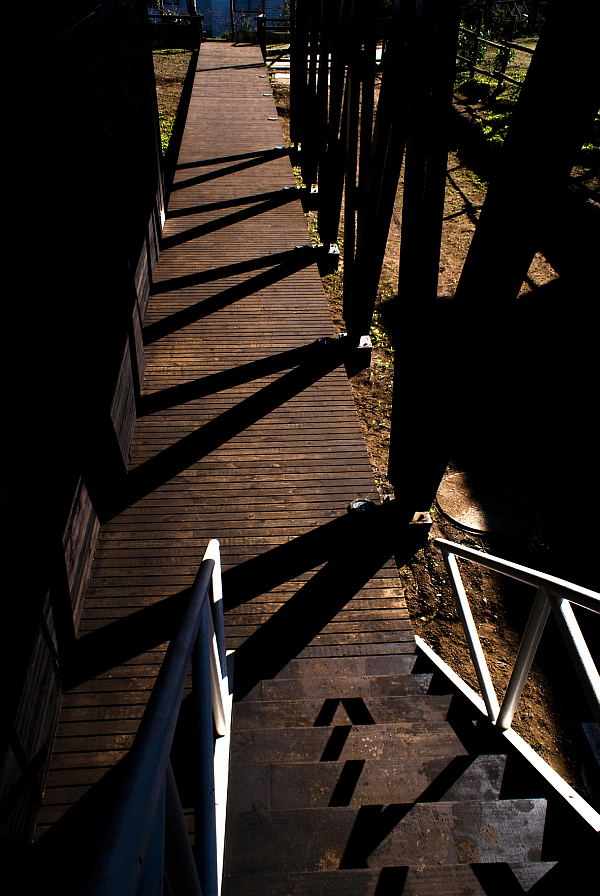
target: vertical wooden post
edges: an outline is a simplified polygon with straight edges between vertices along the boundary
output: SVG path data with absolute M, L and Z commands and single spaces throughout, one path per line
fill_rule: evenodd
M 504 80 L 502 76 L 505 74 L 508 63 L 510 59 L 510 55 L 511 51 L 509 47 L 506 47 L 502 50 L 500 62 L 500 68 L 496 72 L 500 75 L 494 94 L 500 91 Z M 512 43 L 514 40 L 516 21 L 516 16 L 512 15 L 510 17 L 510 21 L 507 35 L 501 39 L 503 43 Z
M 352 290 L 356 234 L 357 190 L 357 164 L 360 97 L 360 66 L 361 40 L 358 32 L 361 21 L 356 14 L 356 5 L 353 1 L 350 58 L 347 77 L 347 108 L 345 140 L 344 240 L 344 272 L 343 295 L 343 313 L 345 321 L 352 320 L 353 288 Z
M 448 446 L 430 437 L 430 407 L 420 400 L 422 395 L 430 395 L 434 385 L 434 375 L 428 356 L 435 342 L 436 331 L 440 326 L 437 290 L 447 162 L 447 140 L 460 16 L 460 0 L 424 0 L 418 4 L 415 25 L 415 44 L 412 69 L 409 134 L 405 167 L 399 283 L 399 331 L 404 336 L 396 346 L 391 438 L 388 475 L 409 517 L 416 511 L 428 509 L 432 503 L 448 459 Z M 400 424 L 408 395 L 416 400 L 411 411 L 411 427 L 418 437 L 407 438 L 406 429 Z
M 291 140 L 296 146 L 302 143 L 306 129 L 308 45 L 308 34 L 309 22 L 307 4 L 302 0 L 291 0 L 294 11 L 294 28 L 292 37 L 290 83 L 290 124 Z
M 481 326 L 495 328 L 501 309 L 516 299 L 538 245 L 540 234 L 551 214 L 557 188 L 565 187 L 575 159 L 595 118 L 600 102 L 597 54 L 594 48 L 600 26 L 600 5 L 587 4 L 586 27 L 583 31 L 567 0 L 556 0 L 548 15 L 520 93 L 502 151 L 499 168 L 488 190 L 480 217 L 458 285 L 455 301 L 474 321 L 475 313 Z M 568 108 L 568 124 L 559 113 Z M 485 295 L 480 290 L 484 277 L 486 285 Z M 575 82 L 579 86 L 575 92 L 571 87 Z
M 363 210 L 359 218 L 354 275 L 351 287 L 356 298 L 349 304 L 350 318 L 345 320 L 349 336 L 356 338 L 369 333 L 402 162 L 406 138 L 406 107 L 404 101 L 410 71 L 411 39 L 414 6 L 409 0 L 395 0 L 388 49 L 386 53 L 372 142 L 370 163 L 361 198 Z
M 351 0 L 341 0 L 334 13 L 334 22 L 335 38 L 332 42 L 331 50 L 332 56 L 330 71 L 329 109 L 326 152 L 322 164 L 319 179 L 319 193 L 318 226 L 321 240 L 326 245 L 337 242 L 343 190 L 344 164 L 344 142 L 346 106 L 344 101 L 345 75 L 345 68 L 348 57 L 348 49 L 350 30 L 350 10 Z
M 366 190 L 366 186 L 372 146 L 373 132 L 374 104 L 377 42 L 374 24 L 368 12 L 364 19 L 364 30 L 365 34 L 361 66 L 361 79 L 362 83 L 361 94 L 360 125 L 360 148 L 358 185 L 359 199 L 359 215 Z
M 317 159 L 317 178 L 320 182 L 320 171 L 326 155 L 327 145 L 329 94 L 330 50 L 332 39 L 332 7 L 326 0 L 320 0 L 320 31 L 316 109 L 316 118 L 314 123 L 317 139 L 316 153 Z
M 470 76 L 472 79 L 475 74 L 475 68 L 479 63 L 479 45 L 480 47 L 479 38 L 483 25 L 483 10 L 481 10 L 478 15 L 474 30 L 476 33 L 473 43 L 473 47 L 471 57 L 471 66 L 469 70 Z
M 266 20 L 264 14 L 257 16 L 257 36 L 259 45 L 263 56 L 263 60 L 266 61 Z
M 308 81 L 306 96 L 305 113 L 306 117 L 302 137 L 301 167 L 304 184 L 311 185 L 317 181 L 318 157 L 318 129 L 315 125 L 318 114 L 317 94 L 318 78 L 318 61 L 321 31 L 321 13 L 320 0 L 310 0 L 309 11 L 309 48 Z

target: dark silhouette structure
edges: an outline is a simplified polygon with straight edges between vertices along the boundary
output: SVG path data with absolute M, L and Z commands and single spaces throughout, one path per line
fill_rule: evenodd
M 161 241 L 165 196 L 146 4 L 138 0 L 100 0 L 52 10 L 51 94 L 44 83 L 45 70 L 36 71 L 30 118 L 24 125 L 28 185 L 18 234 L 27 241 L 19 296 L 8 304 L 4 353 L 8 434 L 4 440 L 2 472 L 4 627 L 0 821 L 3 846 L 14 859 L 26 851 L 41 801 L 63 691 L 88 676 L 108 670 L 105 634 L 89 637 L 87 654 L 76 638 L 99 526 L 310 388 L 342 364 L 341 348 L 321 355 L 312 343 L 292 344 L 297 333 L 265 359 L 240 350 L 227 367 L 140 397 L 147 346 L 303 271 L 310 264 L 293 245 L 210 271 L 210 277 L 183 264 L 175 284 L 165 274 L 156 292 L 164 294 L 228 277 L 243 278 L 161 316 L 142 330 Z M 284 585 L 291 565 L 310 580 L 288 604 L 239 640 L 240 697 L 248 697 L 263 678 L 274 677 L 378 574 L 382 603 L 393 575 L 394 527 L 430 506 L 451 450 L 463 441 L 450 412 L 442 440 L 422 439 L 428 406 L 417 399 L 437 386 L 423 360 L 432 342 L 455 332 L 463 352 L 475 344 L 495 396 L 502 396 L 510 353 L 521 350 L 537 331 L 537 305 L 515 337 L 515 299 L 533 253 L 545 245 L 561 250 L 549 221 L 548 190 L 563 196 L 572 158 L 598 108 L 597 4 L 589 3 L 582 33 L 573 23 L 566 0 L 556 0 L 530 74 L 451 309 L 437 302 L 437 273 L 446 163 L 446 128 L 461 2 L 396 0 L 390 21 L 374 22 L 366 3 L 314 3 L 292 2 L 294 45 L 292 92 L 293 135 L 306 184 L 319 183 L 319 228 L 325 245 L 336 240 L 343 192 L 346 198 L 344 311 L 350 344 L 369 331 L 400 167 L 407 166 L 399 295 L 403 335 L 397 350 L 395 420 L 411 396 L 413 440 L 395 423 L 389 465 L 397 501 L 377 509 L 377 525 L 332 519 L 324 537 L 304 507 L 303 535 L 274 550 L 278 578 L 271 584 L 259 560 L 248 555 L 249 573 L 258 568 L 269 587 Z M 229 408 L 226 399 L 213 419 L 200 408 L 188 431 L 154 456 L 149 448 L 132 475 L 126 473 L 136 418 L 276 374 L 282 375 Z M 212 238 L 215 231 L 285 207 L 294 190 L 285 171 L 268 192 L 217 197 L 212 207 L 228 218 L 198 222 L 190 231 L 174 229 L 163 248 L 175 252 L 185 242 Z M 417 797 L 411 791 L 383 812 L 384 794 L 375 806 L 362 805 L 340 866 L 355 875 Z M 115 663 L 156 647 L 170 633 L 186 595 L 184 589 L 115 627 L 133 647 L 109 658 Z M 334 727 L 332 742 L 324 741 L 321 762 L 338 761 L 352 726 L 373 723 L 364 698 L 326 693 L 311 728 Z M 568 463 L 579 457 L 570 495 L 580 503 L 593 470 L 588 392 L 570 399 L 587 375 L 586 368 L 568 379 L 569 435 L 578 428 L 579 449 L 563 453 Z M 282 147 L 252 148 L 217 158 L 191 159 L 186 176 L 193 186 L 283 159 Z M 550 115 L 557 98 L 546 91 L 559 46 L 563 65 L 577 71 L 577 84 L 566 92 L 559 76 L 554 87 L 570 110 L 569 127 Z M 357 753 L 350 753 L 327 808 L 347 809 L 362 769 Z M 580 308 L 585 330 L 592 284 L 585 270 L 565 267 L 571 283 L 564 296 Z M 530 440 L 546 417 L 529 418 L 522 401 L 491 458 L 514 439 L 522 423 Z M 379 109 L 375 118 L 363 114 L 372 98 L 376 41 L 383 31 L 386 42 Z M 507 241 L 508 210 L 534 181 L 520 230 Z M 491 296 L 481 297 L 479 280 L 500 252 L 503 264 Z M 438 799 L 465 771 L 459 761 L 448 778 L 426 781 Z M 539 388 L 548 409 L 561 386 L 552 372 Z M 392 888 L 402 883 L 407 871 L 382 865 L 381 880 Z M 597 208 L 575 223 L 592 246 Z M 238 589 L 248 571 L 238 559 L 226 576 Z M 400 657 L 412 637 L 408 620 L 397 625 Z M 538 394 L 537 371 L 521 367 L 532 401 Z M 235 59 L 236 74 L 256 73 L 262 64 Z M 322 677 L 348 667 L 342 648 Z M 269 661 L 265 642 L 288 643 Z M 376 821 L 376 831 L 359 852 L 355 847 Z M 355 567 L 347 562 L 365 543 L 368 549 Z M 483 442 L 495 432 L 482 412 Z M 270 422 L 263 442 L 271 444 L 279 430 Z M 326 646 L 304 659 L 330 658 Z M 340 811 L 342 833 L 354 819 Z M 314 663 L 297 671 L 314 678 Z M 517 395 L 521 381 L 513 377 L 510 395 Z M 180 214 L 207 213 L 200 204 Z M 560 198 L 557 206 L 568 214 L 569 200 Z M 299 312 L 289 307 L 290 331 Z M 333 725 L 343 712 L 351 725 Z M 547 468 L 564 456 L 554 450 Z M 348 460 L 346 481 L 356 474 Z
M 1 823 L 4 842 L 26 844 L 40 799 L 63 685 L 67 681 L 83 594 L 102 514 L 123 486 L 144 366 L 141 326 L 159 246 L 164 206 L 160 143 L 146 4 L 138 0 L 63 4 L 52 12 L 42 61 L 25 84 L 23 102 L 29 105 L 22 128 L 25 151 L 17 209 L 29 234 L 22 257 L 18 299 L 9 303 L 3 348 L 10 436 L 3 440 L 2 487 L 3 614 L 4 648 L 1 777 Z M 31 218 L 39 213 L 42 226 L 31 234 Z

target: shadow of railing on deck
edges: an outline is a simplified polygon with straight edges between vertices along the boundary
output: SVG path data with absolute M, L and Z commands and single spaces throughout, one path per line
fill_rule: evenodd
M 140 403 L 140 417 L 209 395 L 298 366 L 309 355 L 314 352 L 314 345 L 309 345 L 283 352 L 254 361 L 201 378 L 156 392 L 142 397 Z
M 269 200 L 280 195 L 292 196 L 296 199 L 301 194 L 297 192 L 297 187 L 286 187 L 279 190 L 274 190 L 246 196 L 235 197 L 214 202 L 178 209 L 174 209 L 166 214 L 166 219 L 169 220 L 194 214 L 256 203 Z
M 363 514 L 345 514 L 224 572 L 223 581 L 225 612 L 321 566 L 283 607 L 236 651 L 236 693 L 238 697 L 262 678 L 274 674 L 308 644 L 354 595 L 395 555 L 397 562 L 404 562 L 422 545 L 423 529 L 406 525 L 399 519 L 396 503 L 392 501 Z M 152 605 L 142 608 L 78 639 L 73 656 L 72 670 L 68 685 L 72 688 L 151 650 L 156 650 L 168 642 L 179 623 L 191 590 L 186 588 Z M 267 644 L 271 654 L 268 658 L 261 653 Z
M 268 160 L 277 157 L 285 155 L 289 153 L 289 148 L 284 146 L 277 146 L 267 150 L 257 150 L 225 156 L 203 159 L 182 163 L 177 165 L 177 170 L 181 170 L 228 162 L 233 162 L 246 159 Z
M 417 539 L 422 537 L 422 532 L 408 526 L 398 515 L 398 505 L 393 501 L 372 508 L 368 513 L 349 513 L 229 570 L 223 575 L 224 603 L 227 610 L 323 564 L 319 570 L 236 650 L 236 665 L 234 699 L 239 700 L 263 678 L 272 678 L 307 646 L 343 608 L 377 573 L 398 552 L 409 557 L 417 548 Z M 405 627 L 399 621 L 393 637 L 399 638 L 401 630 L 406 630 L 407 639 L 413 638 L 410 623 L 407 619 Z
M 228 175 L 243 171 L 288 154 L 289 150 L 284 147 L 277 147 L 267 151 L 260 155 L 253 154 L 253 156 L 245 161 L 229 166 L 221 168 L 217 171 L 209 172 L 184 180 L 173 183 L 170 193 L 192 186 L 210 181 Z M 202 164 L 208 164 L 203 161 Z
M 295 368 L 190 433 L 140 465 L 126 475 L 121 492 L 105 510 L 102 519 L 103 523 L 139 500 L 264 417 L 277 408 L 330 373 L 343 362 L 346 350 L 345 340 L 334 340 L 328 344 L 314 343 L 307 352 L 306 360 Z
M 254 277 L 235 284 L 214 295 L 204 299 L 146 327 L 144 331 L 144 343 L 148 345 L 206 316 L 292 275 L 302 269 L 316 262 L 316 257 L 310 246 L 301 246 L 294 249 L 259 257 L 209 270 L 174 278 L 156 283 L 153 289 L 155 295 L 253 271 L 268 268 Z
M 166 250 L 198 238 L 257 216 L 289 203 L 298 199 L 298 192 L 293 188 L 274 191 L 264 200 L 256 203 L 244 209 L 195 226 L 183 231 L 164 238 L 162 242 L 162 251 Z M 244 200 L 242 202 L 252 202 L 252 199 Z M 236 200 L 236 204 L 240 204 L 240 200 Z

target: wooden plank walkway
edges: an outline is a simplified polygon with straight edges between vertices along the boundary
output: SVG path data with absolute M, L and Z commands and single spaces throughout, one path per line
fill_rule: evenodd
M 101 529 L 81 622 L 76 680 L 65 696 L 36 838 L 49 856 L 66 837 L 76 838 L 109 798 L 111 774 L 131 744 L 166 646 L 209 538 L 219 538 L 223 557 L 227 647 L 236 649 L 236 695 L 243 698 L 259 680 L 273 676 L 293 658 L 396 655 L 414 652 L 414 640 L 392 557 L 393 533 L 386 504 L 367 514 L 347 514 L 348 503 L 358 496 L 379 501 L 338 344 L 314 344 L 333 330 L 305 220 L 259 49 L 214 43 L 202 47 L 144 330 L 147 360 L 141 415 L 132 447 L 127 500 Z M 71 839 L 71 858 L 88 847 Z
M 406 529 L 394 517 L 395 502 L 379 504 L 338 341 L 316 342 L 333 330 L 288 156 L 280 147 L 281 133 L 259 49 L 215 43 L 202 48 L 144 332 L 148 364 L 124 498 L 101 528 L 76 648 L 76 673 L 64 699 L 34 850 L 39 885 L 55 878 L 65 893 L 76 893 L 159 667 L 210 537 L 221 540 L 227 645 L 235 650 L 234 705 L 223 896 L 282 896 L 407 894 L 561 893 L 595 854 L 576 819 L 562 817 L 565 807 L 547 806 L 544 787 L 526 775 L 501 741 L 444 682 L 436 684 L 421 658 L 415 666 L 415 643 L 392 555 L 399 549 L 410 550 Z M 190 805 L 185 789 L 186 737 L 176 739 L 172 759 L 184 806 Z M 357 496 L 376 500 L 370 512 L 347 513 L 348 504 Z

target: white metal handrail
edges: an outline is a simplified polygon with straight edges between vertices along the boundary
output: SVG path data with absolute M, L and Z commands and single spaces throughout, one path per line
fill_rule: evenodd
M 218 896 L 220 888 L 220 862 L 218 842 L 223 837 L 215 792 L 215 747 L 213 729 L 225 740 L 228 729 L 230 700 L 225 650 L 219 541 L 211 540 L 201 563 L 179 631 L 171 640 L 127 760 L 127 769 L 84 891 L 87 896 L 135 896 L 162 896 L 164 879 L 172 896 Z M 192 697 L 195 713 L 196 796 L 195 807 L 196 850 L 193 854 L 169 757 L 191 660 L 192 666 Z
M 442 552 L 449 575 L 458 612 L 462 622 L 488 716 L 493 723 L 503 730 L 509 730 L 549 614 L 553 612 L 595 718 L 600 725 L 600 677 L 572 609 L 572 603 L 600 614 L 600 594 L 547 574 L 438 538 L 433 542 Z M 457 556 L 538 588 L 536 596 L 501 707 L 499 705 L 456 560 Z

